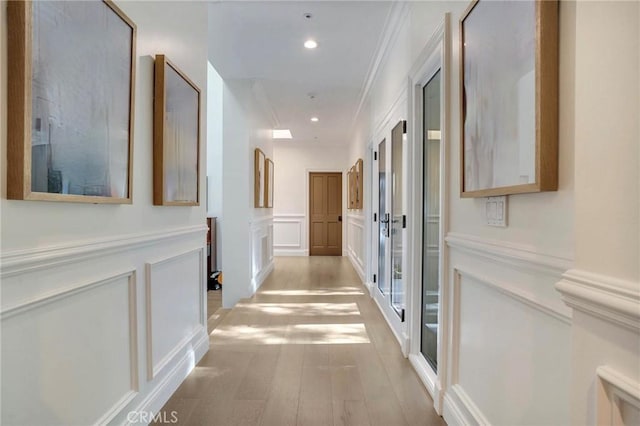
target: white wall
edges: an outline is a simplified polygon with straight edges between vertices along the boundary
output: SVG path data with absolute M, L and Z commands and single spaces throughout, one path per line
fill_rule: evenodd
M 447 169 L 448 220 L 443 308 L 447 313 L 443 330 L 444 358 L 439 361 L 442 391 L 435 402 L 449 424 L 475 423 L 498 424 L 595 424 L 596 368 L 602 364 L 611 364 L 633 383 L 638 383 L 638 266 L 639 262 L 638 195 L 638 3 L 615 2 L 560 2 L 560 68 L 559 189 L 555 192 L 509 196 L 508 228 L 485 226 L 484 199 L 460 199 L 459 194 L 459 53 L 458 22 L 468 2 L 412 2 L 388 36 L 390 41 L 353 134 L 349 162 L 365 155 L 369 146 L 390 135 L 390 124 L 384 122 L 399 109 L 410 122 L 412 118 L 406 100 L 407 78 L 414 61 L 447 10 L 451 15 L 449 130 Z M 610 288 L 624 307 L 618 309 L 618 322 L 628 323 L 612 332 L 612 322 L 585 316 L 585 307 L 573 313 L 555 287 L 558 282 L 572 308 L 577 306 L 579 289 Z M 363 251 L 372 245 L 368 219 Z M 605 75 L 613 76 L 595 90 L 593 84 Z M 596 278 L 581 271 L 566 271 L 576 267 L 596 274 Z M 371 161 L 364 165 L 370 171 Z
M 0 142 L 3 154 L 0 166 L 2 226 L 2 424 L 85 424 L 100 422 L 124 423 L 130 410 L 158 410 L 208 348 L 204 269 L 205 211 L 203 190 L 200 207 L 157 207 L 152 205 L 152 133 L 153 55 L 163 52 L 201 88 L 201 127 L 202 147 L 206 143 L 207 49 L 206 5 L 200 3 L 118 2 L 123 11 L 137 24 L 137 53 L 133 171 L 133 205 L 100 205 L 7 200 L 5 180 L 6 167 L 7 43 L 5 30 L 0 36 Z M 6 4 L 0 3 L 0 21 L 6 29 Z M 207 152 L 203 147 L 200 160 L 204 166 Z M 204 171 L 200 177 L 201 188 L 205 188 Z
M 207 99 L 207 189 L 207 204 L 206 208 L 208 217 L 216 217 L 220 224 L 222 220 L 223 192 L 223 112 L 223 81 L 211 63 L 208 63 L 207 72 L 207 84 L 208 88 Z M 216 231 L 217 243 L 217 247 L 220 248 L 222 239 L 222 230 L 220 226 L 217 226 Z M 222 256 L 223 250 L 217 249 L 217 264 L 219 269 L 222 264 Z
M 278 256 L 305 256 L 309 255 L 308 231 L 309 227 L 308 216 L 308 189 L 309 185 L 308 178 L 309 172 L 315 171 L 338 172 L 343 172 L 343 211 L 346 212 L 346 170 L 352 165 L 346 161 L 347 153 L 347 146 L 331 146 L 295 143 L 295 141 L 275 141 L 273 151 L 275 164 L 274 187 L 274 253 Z M 343 254 L 345 254 L 346 240 L 346 228 L 343 220 Z
M 603 424 L 602 412 L 620 410 L 610 395 L 598 399 L 598 392 L 602 385 L 597 372 L 604 367 L 618 375 L 608 389 L 613 390 L 626 383 L 637 389 L 634 402 L 620 403 L 627 424 L 636 424 L 640 418 L 640 166 L 640 78 L 640 4 L 636 2 L 578 2 L 575 6 L 575 50 L 572 54 L 575 61 L 574 87 L 576 100 L 573 115 L 575 122 L 575 226 L 576 261 L 573 269 L 564 274 L 564 279 L 558 286 L 570 306 L 574 308 L 571 337 L 573 344 L 571 393 L 572 423 L 588 425 Z M 635 422 L 630 419 L 635 412 Z M 604 72 L 609 78 L 601 78 Z
M 272 209 L 254 209 L 254 148 L 261 148 L 267 158 L 274 158 L 270 131 L 272 127 L 261 105 L 260 92 L 250 80 L 225 80 L 223 94 L 223 199 L 222 220 L 220 225 L 222 236 L 220 248 L 223 252 L 222 263 L 222 270 L 224 274 L 223 291 L 223 307 L 233 307 L 240 299 L 250 297 L 258 288 L 273 268 L 272 237 Z

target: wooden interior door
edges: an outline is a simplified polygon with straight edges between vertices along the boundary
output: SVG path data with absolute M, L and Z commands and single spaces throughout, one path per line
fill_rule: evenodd
M 318 173 L 314 172 L 309 174 L 309 197 L 310 201 L 309 212 L 309 251 L 310 255 L 337 256 L 342 256 L 342 173 Z

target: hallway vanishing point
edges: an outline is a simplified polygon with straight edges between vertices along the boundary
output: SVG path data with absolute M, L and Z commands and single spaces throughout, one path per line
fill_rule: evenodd
M 226 313 L 216 315 L 221 318 L 210 334 L 210 349 L 162 410 L 166 418 L 176 417 L 179 425 L 259 425 L 280 426 L 377 425 L 381 426 L 408 425 L 446 425 L 434 411 L 432 401 L 406 358 L 401 353 L 398 343 L 346 257 L 281 257 L 275 259 L 275 269 L 253 297 L 242 301 Z

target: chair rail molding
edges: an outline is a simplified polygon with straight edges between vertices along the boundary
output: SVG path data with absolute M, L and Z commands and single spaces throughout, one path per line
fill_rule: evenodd
M 16 275 L 71 263 L 75 263 L 92 258 L 131 249 L 136 249 L 161 242 L 199 234 L 205 235 L 208 229 L 205 224 L 171 229 L 166 231 L 141 233 L 121 235 L 116 237 L 100 238 L 88 240 L 82 240 L 61 245 L 55 245 L 23 250 L 19 250 L 3 253 L 0 259 L 0 278 L 5 278 Z
M 560 276 L 573 266 L 573 260 L 568 258 L 539 252 L 532 248 L 527 246 L 473 236 L 460 233 L 449 232 L 446 237 L 445 240 L 451 248 L 503 264 L 510 266 L 514 266 L 548 274 L 554 276 Z
M 561 280 L 556 284 L 556 288 L 562 295 L 564 302 L 570 307 L 632 330 L 636 332 L 640 331 L 640 283 L 616 278 L 576 269 L 571 269 L 564 273 Z

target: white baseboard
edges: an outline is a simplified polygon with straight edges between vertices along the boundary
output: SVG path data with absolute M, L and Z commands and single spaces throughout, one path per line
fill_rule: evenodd
M 350 251 L 348 251 L 348 255 L 347 256 L 360 278 L 363 283 L 366 281 L 364 272 L 362 267 L 358 262 L 356 258 L 354 257 Z
M 268 265 L 259 272 L 253 280 L 253 286 L 256 290 L 260 287 L 267 277 L 274 269 L 274 264 L 273 259 Z
M 135 408 L 129 411 L 139 413 L 143 412 L 156 414 L 170 398 L 193 369 L 196 365 L 209 350 L 209 335 L 205 332 L 200 334 L 185 346 L 191 346 L 191 350 L 186 352 L 166 376 L 156 385 L 154 390 Z M 146 425 L 146 423 L 133 423 L 129 422 L 125 414 L 124 425 L 129 426 Z M 141 416 L 132 416 L 132 418 L 138 418 Z
M 369 296 L 372 296 L 373 283 L 365 280 L 364 285 L 367 290 L 369 294 Z
M 444 398 L 443 417 L 449 426 L 465 426 L 470 425 L 487 426 L 492 425 L 458 383 L 447 390 Z
M 373 297 L 377 307 L 382 314 L 389 328 L 392 332 L 398 342 L 402 352 L 405 357 L 408 352 L 409 344 L 409 340 L 407 336 L 403 334 L 402 336 L 397 334 L 392 324 L 392 323 L 388 317 L 386 311 L 382 307 L 379 302 L 377 298 Z
M 288 257 L 293 256 L 309 256 L 309 251 L 304 249 L 282 249 L 274 248 L 274 256 Z
M 442 415 L 443 399 L 442 387 L 438 379 L 434 374 L 421 354 L 410 354 L 408 357 L 411 364 L 427 390 L 434 402 L 434 410 L 440 415 Z

